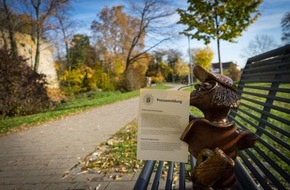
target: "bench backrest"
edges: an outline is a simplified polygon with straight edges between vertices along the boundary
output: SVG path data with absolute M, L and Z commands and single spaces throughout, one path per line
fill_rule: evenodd
M 236 110 L 231 111 L 229 118 L 234 121 L 240 127 L 250 130 L 259 136 L 255 148 L 248 149 L 239 153 L 236 170 L 236 175 L 239 181 L 239 189 L 253 189 L 259 187 L 266 189 L 290 189 L 289 183 L 290 179 L 289 175 L 290 171 L 290 104 L 290 44 L 285 46 L 263 54 L 248 59 L 247 63 L 243 71 L 238 87 L 238 93 L 241 99 L 240 107 Z

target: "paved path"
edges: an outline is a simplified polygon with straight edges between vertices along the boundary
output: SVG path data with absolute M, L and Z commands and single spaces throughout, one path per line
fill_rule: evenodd
M 137 117 L 138 109 L 138 98 L 131 99 L 104 106 L 79 114 L 32 128 L 26 131 L 6 136 L 0 138 L 0 190 L 19 189 L 34 189 L 38 190 L 45 189 L 51 189 L 55 190 L 62 189 L 118 189 L 113 186 L 116 185 L 112 179 L 108 177 L 108 182 L 100 183 L 96 174 L 86 175 L 82 175 L 82 177 L 73 179 L 69 178 L 62 179 L 64 172 L 71 168 L 81 159 L 94 150 L 97 145 L 103 142 L 128 123 Z M 130 175 L 123 178 L 130 178 Z

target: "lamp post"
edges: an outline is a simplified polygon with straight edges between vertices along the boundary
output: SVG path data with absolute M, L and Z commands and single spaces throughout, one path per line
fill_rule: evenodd
M 191 58 L 191 54 L 190 41 L 190 37 L 188 36 L 187 35 L 188 39 L 188 51 L 189 59 L 190 71 L 190 75 L 189 84 L 192 85 L 193 81 L 193 67 Z

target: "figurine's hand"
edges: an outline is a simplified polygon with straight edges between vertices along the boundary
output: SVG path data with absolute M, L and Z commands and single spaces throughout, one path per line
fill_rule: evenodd
M 234 167 L 234 161 L 229 157 L 221 150 L 218 148 L 214 149 L 216 150 L 205 149 L 201 150 L 199 154 L 198 154 L 196 167 L 193 170 L 193 175 L 195 179 L 203 185 L 206 186 L 211 186 L 226 173 L 226 172 Z
M 248 130 L 246 130 L 238 129 L 238 133 L 241 137 L 237 144 L 237 146 L 238 150 L 242 150 L 247 148 L 254 147 L 257 139 L 258 137 L 257 135 L 253 133 Z

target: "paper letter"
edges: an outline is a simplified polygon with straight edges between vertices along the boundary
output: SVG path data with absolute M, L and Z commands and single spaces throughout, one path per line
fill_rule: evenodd
M 188 124 L 189 120 L 189 102 L 190 92 L 184 91 L 155 90 L 150 89 L 142 89 L 140 95 L 139 109 L 138 128 L 137 151 L 137 158 L 145 160 L 161 160 L 165 161 L 188 162 L 188 145 L 180 139 L 181 134 Z

